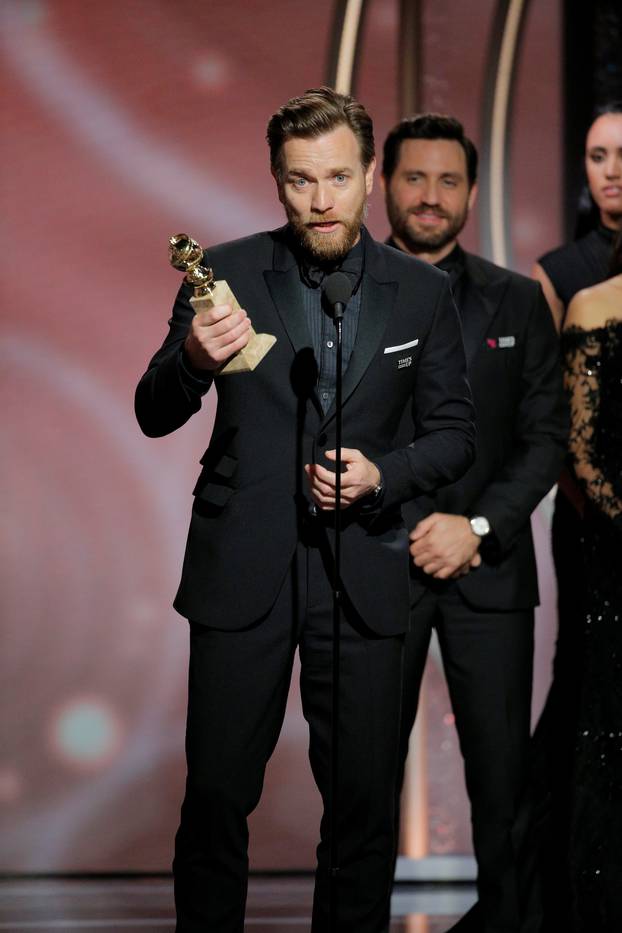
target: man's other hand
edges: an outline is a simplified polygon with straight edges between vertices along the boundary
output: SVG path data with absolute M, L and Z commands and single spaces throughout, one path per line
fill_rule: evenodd
M 245 347 L 249 340 L 251 323 L 244 309 L 233 311 L 230 304 L 216 306 L 198 313 L 194 317 L 184 345 L 185 352 L 192 366 L 198 369 L 213 370 L 217 369 L 236 353 Z
M 472 531 L 469 520 L 463 516 L 435 512 L 418 523 L 410 534 L 410 553 L 414 563 L 426 573 L 438 579 L 456 578 L 462 576 L 481 564 L 479 549 L 481 538 Z
M 340 508 L 347 508 L 359 499 L 371 493 L 380 482 L 381 476 L 378 467 L 364 456 L 358 449 L 342 448 L 342 463 L 347 468 L 341 475 L 341 485 Z M 329 470 L 319 464 L 306 464 L 305 468 L 313 501 L 321 510 L 334 510 L 336 506 L 336 473 Z M 324 454 L 328 460 L 336 460 L 336 450 L 330 450 Z

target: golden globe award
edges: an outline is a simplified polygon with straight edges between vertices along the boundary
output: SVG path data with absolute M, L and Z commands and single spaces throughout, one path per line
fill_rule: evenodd
M 203 250 L 197 241 L 186 234 L 176 234 L 169 239 L 169 257 L 171 265 L 176 269 L 185 272 L 185 281 L 194 286 L 194 296 L 189 300 L 196 314 L 217 305 L 229 304 L 234 311 L 241 307 L 226 281 L 222 280 L 215 281 L 212 269 L 201 265 Z M 249 341 L 245 347 L 239 351 L 216 371 L 219 375 L 253 371 L 276 341 L 276 337 L 268 334 L 258 334 L 251 328 Z

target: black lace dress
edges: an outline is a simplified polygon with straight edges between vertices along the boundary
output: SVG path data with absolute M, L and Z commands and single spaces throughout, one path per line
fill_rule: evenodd
M 583 636 L 584 660 L 580 696 L 572 784 L 572 813 L 570 847 L 571 915 L 574 930 L 583 933 L 611 933 L 622 928 L 622 319 L 590 331 L 572 327 L 564 332 L 562 340 L 572 412 L 571 450 L 576 472 L 588 497 L 582 540 L 586 578 Z

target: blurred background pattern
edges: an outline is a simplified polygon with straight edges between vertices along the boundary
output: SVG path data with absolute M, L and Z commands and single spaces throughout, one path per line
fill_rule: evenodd
M 331 79 L 346 4 L 329 0 L 273 0 L 269 3 L 129 0 L 92 3 L 75 0 L 4 0 L 0 1 L 3 250 L 0 389 L 5 403 L 1 575 L 3 646 L 0 663 L 3 734 L 0 744 L 1 872 L 168 870 L 182 787 L 188 626 L 169 608 L 178 578 L 198 461 L 212 429 L 213 398 L 207 397 L 201 414 L 173 436 L 153 441 L 142 437 L 133 418 L 133 387 L 162 338 L 180 276 L 167 265 L 167 239 L 186 230 L 206 245 L 282 224 L 264 141 L 267 118 L 286 98 Z M 374 117 L 378 147 L 408 105 L 456 114 L 487 157 L 487 127 L 500 26 L 512 3 L 452 0 L 371 0 L 361 5 L 353 89 Z M 562 4 L 542 0 L 522 7 L 506 144 L 504 205 L 509 223 L 508 260 L 525 273 L 537 255 L 563 241 Z M 456 733 L 442 675 L 433 654 L 428 669 L 403 851 L 412 856 L 469 854 L 470 832 Z M 252 868 L 307 868 L 313 865 L 319 803 L 306 761 L 307 733 L 294 683 L 281 742 L 270 764 L 263 801 L 252 819 Z M 554 594 L 545 509 L 535 515 L 543 605 L 539 613 L 534 712 L 540 709 L 547 687 L 554 634 Z M 463 244 L 491 254 L 489 222 L 479 213 L 470 220 Z M 368 226 L 378 239 L 389 233 L 378 188 L 372 198 Z M 413 39 L 414 71 L 405 77 L 404 18 L 415 11 L 417 28 Z

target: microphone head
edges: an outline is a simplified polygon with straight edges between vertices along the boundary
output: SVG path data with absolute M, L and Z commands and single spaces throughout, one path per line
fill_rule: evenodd
M 329 304 L 334 307 L 337 304 L 346 305 L 351 296 L 353 289 L 353 284 L 350 278 L 344 272 L 336 271 L 326 277 L 323 283 L 323 290 Z

